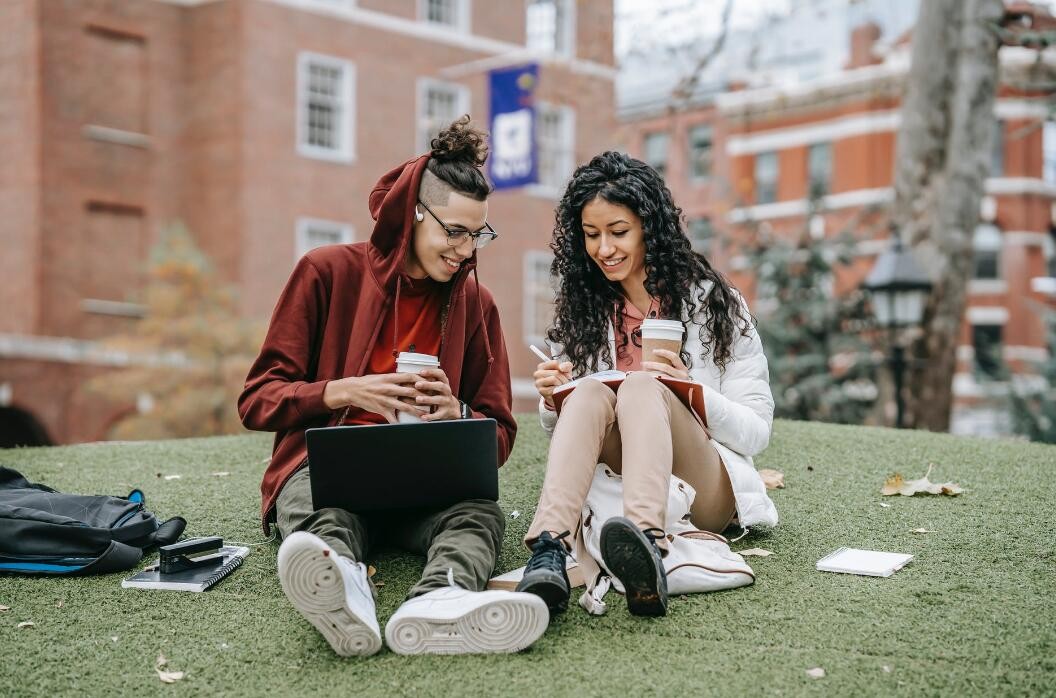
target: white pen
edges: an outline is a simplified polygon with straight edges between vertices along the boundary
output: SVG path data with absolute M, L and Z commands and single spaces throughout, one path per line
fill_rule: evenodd
M 538 356 L 542 361 L 547 362 L 554 360 L 553 357 L 549 357 L 545 355 L 543 351 L 533 344 L 529 345 L 530 350 Z

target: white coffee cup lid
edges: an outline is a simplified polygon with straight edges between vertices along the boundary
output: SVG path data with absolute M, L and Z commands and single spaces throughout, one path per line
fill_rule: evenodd
M 439 361 L 436 356 L 410 352 L 400 352 L 397 357 L 397 363 L 402 364 L 419 364 L 431 366 L 439 365 Z
M 667 320 L 651 318 L 647 318 L 642 323 L 642 330 L 650 329 L 674 331 L 684 332 L 684 327 L 681 322 L 674 320 Z

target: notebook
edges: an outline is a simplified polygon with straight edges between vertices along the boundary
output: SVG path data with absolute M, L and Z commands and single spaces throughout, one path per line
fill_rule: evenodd
M 817 562 L 816 569 L 820 571 L 824 571 L 882 577 L 889 577 L 913 559 L 914 555 L 857 549 L 842 547 Z
M 199 592 L 205 591 L 233 572 L 243 561 L 249 551 L 249 547 L 235 546 L 223 546 L 216 554 L 198 559 L 215 558 L 215 563 L 208 566 L 162 575 L 157 563 L 122 581 L 121 588 L 131 588 L 154 589 Z
M 657 374 L 656 378 L 671 390 L 687 408 L 691 410 L 702 425 L 707 427 L 707 417 L 703 397 L 703 386 L 699 383 L 689 380 L 683 380 Z M 557 387 L 553 392 L 553 399 L 556 411 L 560 412 L 563 401 L 581 381 L 590 378 L 598 380 L 616 392 L 628 374 L 618 370 L 606 370 L 584 376 Z

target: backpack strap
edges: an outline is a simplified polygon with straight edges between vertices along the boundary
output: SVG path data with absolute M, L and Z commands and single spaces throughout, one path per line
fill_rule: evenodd
M 143 556 L 142 549 L 112 540 L 107 550 L 94 561 L 69 573 L 76 575 L 109 573 L 129 570 L 139 563 Z
M 160 524 L 157 530 L 154 534 L 154 545 L 168 545 L 176 542 L 185 530 L 187 522 L 184 518 L 177 516 L 171 518 Z

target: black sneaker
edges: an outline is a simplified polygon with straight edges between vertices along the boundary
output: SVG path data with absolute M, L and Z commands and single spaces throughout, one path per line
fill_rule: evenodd
M 562 540 L 570 533 L 566 531 L 555 538 L 548 532 L 543 532 L 532 545 L 532 555 L 526 566 L 522 579 L 516 587 L 516 591 L 534 594 L 542 598 L 546 603 L 552 615 L 566 610 L 570 594 L 570 585 L 566 570 L 566 559 L 568 555 Z
M 656 543 L 657 539 L 663 536 L 663 530 L 653 529 L 643 532 L 626 517 L 613 517 L 603 524 L 600 541 L 602 557 L 606 567 L 623 584 L 630 614 L 642 616 L 665 616 L 668 602 L 666 575 L 661 553 Z

